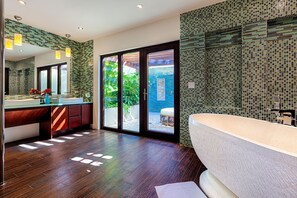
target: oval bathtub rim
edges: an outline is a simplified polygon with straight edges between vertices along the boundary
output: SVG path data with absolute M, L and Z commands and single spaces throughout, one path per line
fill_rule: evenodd
M 206 113 L 203 113 L 199 114 L 191 114 L 189 117 L 189 125 L 192 124 L 196 126 L 198 126 L 198 124 L 211 128 L 217 130 L 219 130 L 233 137 L 249 142 L 274 151 L 278 152 L 282 154 L 285 154 L 289 156 L 297 158 L 297 153 L 290 152 L 283 149 L 280 149 L 276 147 L 267 145 L 267 144 L 260 143 L 256 141 L 231 133 L 224 130 L 218 129 L 205 124 L 201 122 L 199 122 L 195 119 L 192 117 L 199 115 L 203 116 L 204 115 L 220 115 L 232 117 L 237 117 L 246 119 L 255 120 L 268 123 L 269 124 L 278 124 L 276 123 L 272 123 L 267 121 L 251 118 L 240 116 L 233 115 L 227 114 L 218 114 Z M 292 127 L 290 126 L 282 125 L 284 126 L 282 127 Z M 211 132 L 211 133 L 215 134 L 212 132 Z

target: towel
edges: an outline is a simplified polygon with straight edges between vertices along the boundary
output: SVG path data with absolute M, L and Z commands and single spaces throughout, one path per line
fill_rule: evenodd
M 178 183 L 168 184 L 161 186 L 156 186 L 155 188 L 157 192 L 158 198 L 207 198 L 199 188 L 194 182 L 181 182 L 183 183 Z

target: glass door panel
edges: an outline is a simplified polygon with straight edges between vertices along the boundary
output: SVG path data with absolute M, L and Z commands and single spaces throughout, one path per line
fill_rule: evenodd
M 40 90 L 42 91 L 48 88 L 48 70 L 41 70 L 40 73 Z
M 174 134 L 174 93 L 175 89 L 174 82 L 174 51 L 173 49 L 167 50 L 150 53 L 147 56 L 147 100 L 148 130 L 152 132 L 156 132 L 168 134 Z
M 54 94 L 58 94 L 58 66 L 53 66 L 55 67 L 51 67 L 51 85 L 52 93 Z
M 103 87 L 104 93 L 103 97 L 104 119 L 104 127 L 113 128 L 117 129 L 118 127 L 118 72 L 118 56 L 111 56 L 103 59 L 102 64 L 103 62 Z
M 122 113 L 122 129 L 134 132 L 139 132 L 140 127 L 139 126 L 140 120 L 139 113 L 140 107 L 139 92 L 140 84 L 139 79 L 140 71 L 139 52 L 134 52 L 132 53 L 127 53 L 122 56 Z
M 61 84 L 61 89 L 60 87 L 61 94 L 67 94 L 68 91 L 67 90 L 68 85 L 67 78 L 68 80 L 67 75 L 68 75 L 67 68 L 67 64 L 63 65 L 60 66 Z

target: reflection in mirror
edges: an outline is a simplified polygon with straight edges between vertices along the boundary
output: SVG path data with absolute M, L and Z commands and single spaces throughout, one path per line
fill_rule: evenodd
M 38 78 L 37 86 L 39 90 L 44 90 L 48 88 L 50 88 L 53 94 L 63 95 L 67 94 L 67 89 L 68 83 L 67 79 L 68 75 L 67 66 L 67 62 L 63 63 L 59 63 L 48 66 L 40 67 L 38 67 L 37 72 Z
M 6 82 L 5 88 L 6 95 L 28 95 L 29 90 L 34 87 L 34 80 L 35 60 L 35 56 L 40 54 L 49 53 L 50 49 L 29 45 L 24 43 L 23 46 L 14 46 L 14 50 L 9 50 L 5 49 L 5 66 L 6 70 L 5 74 Z
M 28 95 L 31 88 L 36 88 L 42 91 L 48 88 L 51 88 L 53 94 L 64 94 L 68 93 L 70 86 L 69 80 L 70 58 L 65 57 L 65 53 L 62 52 L 60 60 L 55 59 L 55 51 L 50 49 L 31 45 L 23 42 L 23 46 L 17 46 L 15 44 L 13 50 L 9 50 L 5 49 L 5 95 Z

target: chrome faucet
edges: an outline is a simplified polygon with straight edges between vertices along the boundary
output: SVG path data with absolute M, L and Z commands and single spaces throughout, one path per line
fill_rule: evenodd
M 276 115 L 276 119 L 277 123 L 278 123 L 291 126 L 296 126 L 295 111 L 296 110 L 272 110 Z

